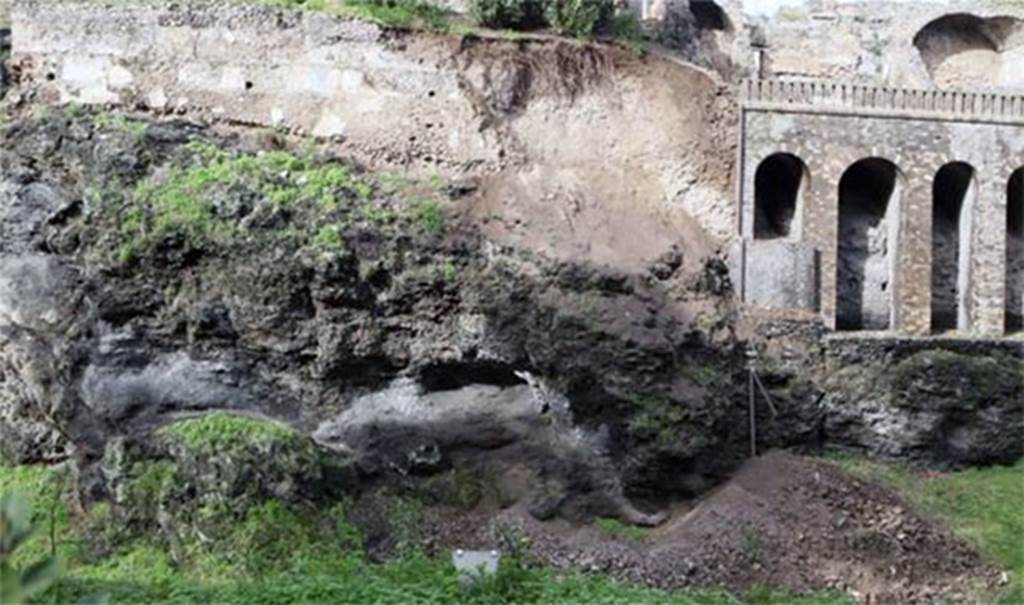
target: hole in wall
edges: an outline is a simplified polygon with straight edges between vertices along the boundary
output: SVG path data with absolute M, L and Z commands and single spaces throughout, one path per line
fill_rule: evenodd
M 884 330 L 892 327 L 893 306 L 892 301 L 894 264 L 896 260 L 900 179 L 899 170 L 893 163 L 881 158 L 867 158 L 852 164 L 842 176 L 839 186 L 839 222 L 836 278 L 837 282 L 836 327 L 841 330 Z
M 252 90 L 254 87 L 254 83 L 251 81 L 246 81 L 244 85 L 246 91 L 247 90 Z

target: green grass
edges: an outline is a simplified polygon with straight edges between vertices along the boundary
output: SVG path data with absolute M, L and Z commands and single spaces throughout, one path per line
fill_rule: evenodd
M 443 32 L 448 29 L 452 14 L 441 6 L 424 0 L 237 0 L 235 1 L 280 8 L 316 11 L 373 22 L 383 26 L 404 29 L 420 28 Z
M 161 429 L 158 434 L 179 441 L 191 450 L 204 450 L 213 448 L 232 449 L 249 445 L 294 440 L 300 435 L 288 427 L 275 422 L 220 412 L 214 412 L 197 417 L 176 422 Z
M 125 186 L 119 183 L 100 206 L 117 223 L 113 229 L 115 262 L 127 263 L 146 258 L 148 254 L 170 242 L 185 248 L 213 252 L 248 242 L 293 239 L 297 245 L 321 252 L 338 252 L 345 249 L 344 232 L 350 226 L 361 221 L 379 227 L 398 224 L 437 236 L 445 230 L 445 211 L 437 193 L 422 194 L 430 185 L 402 179 L 356 174 L 345 162 L 316 160 L 312 155 L 277 151 L 254 154 L 235 153 L 204 142 L 193 142 L 186 146 L 168 168 L 135 184 L 125 196 L 116 192 Z M 121 117 L 102 114 L 92 119 L 99 127 L 126 131 L 135 136 L 143 136 L 144 126 Z M 258 216 L 263 219 L 248 223 L 240 217 Z M 412 190 L 406 196 L 401 190 Z
M 943 473 L 924 473 L 896 464 L 885 464 L 847 457 L 837 457 L 836 462 L 851 474 L 890 486 L 918 510 L 944 522 L 959 536 L 977 545 L 988 559 L 1010 572 L 1012 578 L 1010 588 L 999 602 L 1008 605 L 1019 605 L 1024 602 L 1024 459 L 1011 466 L 996 466 Z
M 599 518 L 595 520 L 594 525 L 603 533 L 612 538 L 623 539 L 638 542 L 643 542 L 648 536 L 651 531 L 647 528 L 624 524 L 616 519 L 610 518 Z
M 55 509 L 54 548 L 67 564 L 68 574 L 37 601 L 41 603 L 77 603 L 98 595 L 108 595 L 110 603 L 198 603 L 203 602 L 278 605 L 288 603 L 373 603 L 480 604 L 519 603 L 572 604 L 576 603 L 694 605 L 852 605 L 847 597 L 831 595 L 793 599 L 767 590 L 754 591 L 745 599 L 719 592 L 671 593 L 622 583 L 603 575 L 560 572 L 504 557 L 499 574 L 472 588 L 462 588 L 447 557 L 429 557 L 413 549 L 401 558 L 382 564 L 369 562 L 362 548 L 362 536 L 346 521 L 344 502 L 325 510 L 296 510 L 273 500 L 249 509 L 227 534 L 212 542 L 193 542 L 182 562 L 176 562 L 163 545 L 139 537 L 121 545 L 111 554 L 93 556 L 74 528 L 61 496 L 62 476 L 49 469 L 37 467 L 0 467 L 0 492 L 17 491 L 36 500 L 36 526 L 47 528 L 50 509 Z M 417 524 L 419 509 L 397 500 L 387 506 L 387 516 L 399 526 Z M 39 531 L 19 555 L 33 561 L 50 552 L 49 531 Z M 187 431 L 191 438 L 206 440 L 210 431 Z

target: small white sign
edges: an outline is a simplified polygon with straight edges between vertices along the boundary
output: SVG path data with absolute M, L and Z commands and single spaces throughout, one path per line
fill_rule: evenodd
M 452 561 L 462 583 L 471 583 L 483 576 L 496 573 L 501 554 L 496 550 L 484 551 L 459 550 L 453 551 Z

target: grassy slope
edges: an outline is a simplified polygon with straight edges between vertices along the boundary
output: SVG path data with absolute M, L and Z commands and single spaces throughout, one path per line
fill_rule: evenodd
M 164 548 L 137 540 L 103 557 L 88 554 L 59 495 L 62 483 L 57 472 L 39 467 L 0 467 L 0 493 L 16 491 L 34 499 L 36 535 L 17 555 L 15 564 L 21 568 L 51 551 L 51 510 L 55 551 L 67 563 L 68 575 L 38 601 L 42 603 L 82 602 L 92 595 L 107 594 L 111 603 L 186 603 L 207 602 L 248 604 L 331 603 L 564 603 L 716 605 L 770 604 L 819 605 L 846 605 L 852 602 L 844 596 L 824 596 L 795 599 L 762 591 L 742 599 L 722 593 L 667 593 L 617 582 L 605 576 L 562 573 L 540 568 L 508 566 L 495 579 L 471 591 L 460 588 L 457 578 L 447 560 L 415 554 L 382 565 L 367 562 L 357 534 L 336 511 L 329 511 L 313 522 L 273 502 L 252 511 L 215 550 L 192 552 L 192 563 L 185 569 L 176 568 Z M 103 537 L 93 534 L 90 541 L 103 543 Z
M 961 537 L 978 545 L 990 560 L 1009 571 L 1012 577 L 1011 586 L 1000 602 L 1006 605 L 1019 605 L 1024 603 L 1024 459 L 1011 466 L 1000 466 L 947 473 L 922 473 L 899 465 L 883 464 L 852 458 L 837 458 L 838 464 L 851 473 L 889 486 L 900 494 L 919 511 L 944 521 Z

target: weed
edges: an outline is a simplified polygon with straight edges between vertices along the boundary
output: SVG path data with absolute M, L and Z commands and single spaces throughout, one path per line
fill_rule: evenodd
M 623 539 L 635 542 L 642 542 L 649 536 L 649 529 L 632 525 L 623 524 L 621 521 L 611 518 L 597 518 L 594 523 L 595 527 L 610 537 L 618 539 Z
M 641 57 L 646 53 L 644 46 L 644 35 L 642 26 L 639 20 L 635 14 L 631 12 L 619 14 L 614 16 L 610 22 L 609 27 L 609 34 L 620 42 L 634 54 L 634 56 Z
M 69 119 L 74 119 L 84 115 L 85 111 L 82 105 L 74 101 L 70 101 L 64 107 L 63 112 L 65 117 Z
M 142 121 L 129 118 L 120 114 L 114 114 L 103 112 L 94 115 L 92 119 L 94 126 L 100 129 L 108 129 L 123 132 L 131 136 L 137 141 L 143 139 L 148 125 Z
M 722 377 L 718 370 L 712 366 L 702 365 L 684 365 L 680 371 L 683 376 L 692 382 L 702 387 L 707 388 L 715 386 L 722 382 Z
M 671 447 L 677 440 L 678 427 L 689 418 L 688 410 L 678 403 L 669 399 L 652 397 L 642 397 L 632 400 L 637 410 L 628 421 L 628 431 L 637 439 L 641 441 L 652 441 L 663 447 Z
M 763 543 L 761 533 L 757 528 L 750 525 L 744 525 L 740 531 L 740 537 L 739 548 L 742 554 L 751 562 L 760 562 L 763 551 Z
M 14 558 L 19 547 L 26 543 L 35 529 L 32 524 L 32 510 L 30 501 L 21 494 L 0 494 L 0 602 L 12 605 L 24 603 L 31 597 L 48 589 L 61 574 L 61 564 L 55 556 L 51 555 L 20 570 L 14 563 Z
M 458 276 L 458 270 L 455 264 L 450 260 L 446 260 L 440 267 L 441 276 L 446 283 L 451 284 L 456 283 Z
M 330 11 L 340 15 L 363 19 L 383 25 L 402 29 L 421 28 L 442 32 L 448 30 L 450 18 L 450 13 L 442 7 L 423 0 L 347 0 L 345 3 L 338 4 Z
M 342 235 L 343 227 L 338 224 L 329 224 L 321 227 L 317 233 L 313 240 L 313 247 L 321 251 L 328 252 L 335 252 L 344 250 L 345 244 Z
M 413 204 L 413 216 L 415 221 L 422 229 L 428 233 L 438 235 L 444 231 L 445 223 L 445 219 L 443 210 L 441 206 L 436 200 L 428 199 L 420 199 Z

